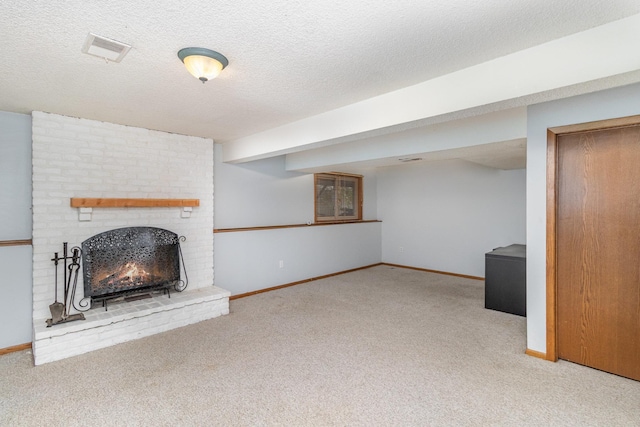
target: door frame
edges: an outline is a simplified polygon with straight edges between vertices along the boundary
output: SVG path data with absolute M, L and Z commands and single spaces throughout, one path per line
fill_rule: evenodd
M 574 133 L 632 126 L 640 124 L 640 114 L 621 118 L 603 120 L 571 125 L 547 128 L 547 153 L 546 198 L 546 352 L 545 359 L 556 362 L 558 358 L 557 335 L 557 271 L 556 232 L 557 192 L 558 164 L 557 159 L 558 153 L 557 140 L 559 136 Z

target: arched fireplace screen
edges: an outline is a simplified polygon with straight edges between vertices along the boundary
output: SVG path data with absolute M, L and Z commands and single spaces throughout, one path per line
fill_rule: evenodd
M 130 294 L 139 294 L 157 290 L 168 290 L 172 287 L 178 291 L 184 290 L 188 284 L 180 278 L 180 262 L 181 258 L 180 241 L 185 239 L 170 231 L 153 227 L 130 227 L 111 230 L 94 236 L 84 241 L 82 247 L 84 287 L 84 297 L 93 300 L 106 300 Z

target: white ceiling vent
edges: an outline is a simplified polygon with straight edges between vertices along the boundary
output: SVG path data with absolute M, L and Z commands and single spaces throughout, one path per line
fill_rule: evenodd
M 120 62 L 130 49 L 130 45 L 123 43 L 91 33 L 89 33 L 82 49 L 82 52 L 114 62 Z

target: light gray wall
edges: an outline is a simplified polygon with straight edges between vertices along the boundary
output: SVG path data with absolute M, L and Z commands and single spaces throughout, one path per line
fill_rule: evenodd
M 222 144 L 215 144 L 215 215 L 214 220 L 215 228 L 233 228 L 296 224 L 305 224 L 314 221 L 313 174 L 285 170 L 285 155 L 239 164 L 222 163 Z M 364 201 L 363 208 L 363 219 L 377 220 L 376 185 L 376 177 L 374 171 L 363 174 Z
M 380 263 L 381 222 L 370 223 L 334 225 L 241 232 L 219 233 L 215 234 L 215 285 L 230 291 L 234 295 L 294 282 L 360 267 Z
M 215 284 L 236 294 L 249 292 L 377 263 L 381 261 L 381 223 L 365 223 L 361 224 L 348 224 L 223 233 L 215 233 L 214 238 L 214 262 Z M 294 224 L 304 224 L 314 221 L 313 175 L 286 171 L 284 156 L 235 165 L 223 163 L 221 146 L 216 143 L 215 158 L 214 228 L 219 229 Z M 374 174 L 364 175 L 364 219 L 376 219 L 376 180 Z
M 378 211 L 382 224 L 382 258 L 385 262 L 476 276 L 484 277 L 484 254 L 497 247 L 516 243 L 525 245 L 525 170 L 503 171 L 460 160 L 450 160 L 421 163 L 385 168 L 377 171 Z
M 527 153 L 527 331 L 527 345 L 529 349 L 546 353 L 546 163 L 547 129 L 551 127 L 636 115 L 640 115 L 640 83 L 623 87 L 531 106 L 528 110 Z
M 31 116 L 27 115 L 4 112 L 0 112 L 0 240 L 13 240 L 30 239 L 32 231 L 31 204 Z
M 2 274 L 0 281 L 0 320 L 0 349 L 13 346 L 32 342 L 32 246 L 23 246 L 0 247 L 0 270 Z
M 0 241 L 31 239 L 31 115 L 0 112 Z M 0 296 L 0 349 L 33 341 L 31 314 L 32 299 L 31 246 L 9 246 L 0 248 Z
M 228 164 L 222 162 L 222 150 L 220 144 L 215 144 L 215 161 L 214 218 L 215 228 L 230 228 L 305 223 L 313 220 L 313 175 L 285 171 L 285 160 L 282 156 L 240 164 Z

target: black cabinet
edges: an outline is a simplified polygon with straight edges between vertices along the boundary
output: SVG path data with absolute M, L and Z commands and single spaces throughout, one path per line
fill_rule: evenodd
M 509 246 L 497 248 L 485 254 L 485 308 L 523 316 L 526 316 L 526 245 L 513 244 Z

